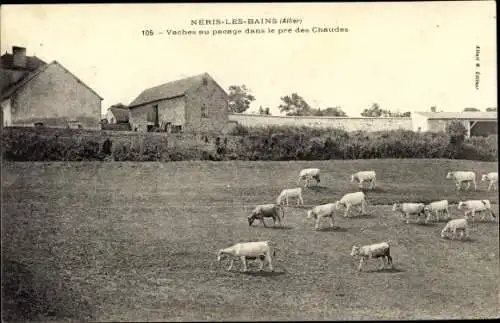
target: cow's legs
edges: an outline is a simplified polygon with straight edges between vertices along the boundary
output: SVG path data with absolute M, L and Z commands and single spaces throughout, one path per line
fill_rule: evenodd
M 230 265 L 227 270 L 230 271 L 232 269 L 234 261 L 234 259 L 232 259 Z
M 363 266 L 364 259 L 365 258 L 361 257 L 360 262 L 358 267 L 358 271 L 361 271 Z
M 266 259 L 268 264 L 271 271 L 275 271 L 274 270 L 272 263 L 272 259 L 271 256 L 269 252 L 267 252 L 266 255 Z
M 245 256 L 241 256 L 240 258 L 243 265 L 243 271 L 246 272 L 247 270 L 246 258 Z
M 348 212 L 350 208 L 350 207 L 349 203 L 346 207 L 345 214 L 344 212 L 344 217 L 347 217 L 348 216 Z
M 334 227 L 334 223 L 333 216 L 331 216 L 330 219 L 330 224 L 331 222 L 330 227 L 333 228 Z

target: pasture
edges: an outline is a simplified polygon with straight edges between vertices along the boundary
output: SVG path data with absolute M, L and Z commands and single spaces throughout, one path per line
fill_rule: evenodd
M 2 240 L 3 262 L 15 268 L 4 274 L 4 308 L 14 319 L 20 310 L 35 321 L 69 318 L 99 321 L 299 320 L 355 320 L 492 318 L 499 316 L 499 248 L 498 191 L 486 192 L 487 184 L 478 182 L 478 191 L 456 193 L 454 183 L 444 178 L 448 170 L 475 170 L 480 181 L 480 174 L 497 170 L 498 164 L 457 160 L 388 159 L 382 160 L 299 161 L 295 162 L 184 162 L 154 163 L 48 162 L 2 163 Z M 453 203 L 463 199 L 491 199 L 496 222 L 476 222 L 471 228 L 469 241 L 442 240 L 439 235 L 445 223 L 407 224 L 390 209 L 393 202 L 447 200 Z M 315 232 L 313 219 L 306 219 L 306 208 L 340 199 L 344 193 L 358 191 L 357 183 L 350 183 L 350 173 L 372 169 L 377 172 L 377 189 L 366 192 L 369 216 L 342 218 L 343 210 L 337 212 L 335 230 L 328 229 L 328 220 L 321 224 L 325 229 Z M 255 205 L 274 202 L 281 189 L 295 187 L 298 171 L 306 167 L 319 167 L 322 171 L 320 186 L 304 189 L 305 208 L 286 207 L 284 227 L 264 227 L 257 221 L 249 228 L 246 218 Z M 225 271 L 230 262 L 216 263 L 217 250 L 241 241 L 274 240 L 279 248 L 274 259 L 275 272 L 239 273 L 240 263 L 236 262 L 232 272 Z M 387 240 L 392 239 L 393 270 L 376 271 L 377 261 L 365 262 L 365 272 L 357 273 L 358 259 L 349 255 L 353 244 L 361 245 Z M 450 209 L 453 218 L 464 215 L 453 205 Z M 258 269 L 255 263 L 249 270 Z

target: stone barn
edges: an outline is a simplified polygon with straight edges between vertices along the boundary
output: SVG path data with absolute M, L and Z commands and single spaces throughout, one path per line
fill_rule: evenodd
M 225 90 L 207 73 L 197 75 L 170 82 L 144 90 L 129 106 L 129 120 L 132 130 L 144 132 L 159 130 L 164 132 L 175 133 L 183 132 L 190 133 L 227 133 L 229 123 L 228 114 L 228 96 Z
M 13 46 L 11 55 L 7 53 L 1 56 L 1 66 L 0 83 L 2 114 L 2 126 L 45 126 L 50 127 L 100 129 L 101 103 L 103 98 L 87 85 L 58 62 L 54 61 L 48 64 L 35 56 L 27 56 L 25 47 Z
M 107 120 L 108 124 L 114 124 L 129 123 L 129 111 L 128 107 L 125 107 L 113 106 L 109 108 L 108 109 L 105 118 Z
M 446 126 L 452 121 L 457 120 L 462 122 L 467 130 L 467 137 L 476 136 L 487 136 L 491 134 L 498 134 L 498 127 L 497 112 L 413 112 L 412 115 L 413 131 L 432 132 L 442 132 L 446 131 Z

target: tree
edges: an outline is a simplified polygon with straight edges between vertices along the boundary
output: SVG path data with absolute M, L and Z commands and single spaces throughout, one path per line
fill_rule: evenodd
M 111 108 L 127 108 L 127 106 L 121 103 L 116 103 L 118 104 L 114 104 L 109 107 Z
M 361 114 L 361 116 L 368 117 L 381 117 L 384 111 L 383 111 L 377 103 L 373 103 L 371 107 L 369 109 L 365 109 Z
M 430 110 L 432 110 L 430 111 L 434 113 L 437 112 L 437 107 L 435 106 L 431 106 Z
M 261 115 L 271 115 L 270 110 L 270 109 L 271 108 L 267 107 L 263 109 L 261 105 L 259 108 L 259 112 L 257 112 Z
M 255 100 L 255 97 L 251 94 L 249 89 L 244 85 L 232 85 L 229 87 L 228 102 L 230 112 L 237 113 L 241 113 L 247 110 L 250 106 L 251 102 Z
M 335 107 L 329 107 L 323 110 L 319 109 L 314 109 L 313 115 L 318 116 L 324 116 L 343 117 L 347 117 L 347 114 L 343 111 L 341 107 L 337 106 Z
M 403 113 L 399 112 L 392 112 L 388 110 L 381 109 L 379 105 L 377 103 L 373 103 L 370 109 L 365 109 L 361 114 L 361 116 L 368 117 L 410 117 L 412 113 L 408 111 Z
M 480 112 L 480 109 L 478 109 L 474 107 L 467 107 L 462 111 L 465 112 Z
M 285 112 L 287 116 L 300 116 L 311 115 L 313 111 L 307 102 L 300 96 L 296 92 L 291 94 L 280 98 L 283 102 L 279 106 L 280 112 Z
M 489 107 L 485 110 L 488 112 L 497 112 L 497 108 L 495 107 Z

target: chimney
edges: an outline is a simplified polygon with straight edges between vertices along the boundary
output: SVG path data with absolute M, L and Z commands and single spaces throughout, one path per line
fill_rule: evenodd
M 13 57 L 13 65 L 14 67 L 25 68 L 27 67 L 27 65 L 26 48 L 22 47 L 14 46 L 12 47 Z

